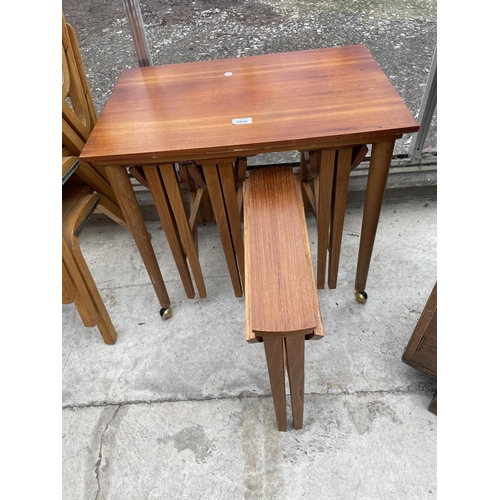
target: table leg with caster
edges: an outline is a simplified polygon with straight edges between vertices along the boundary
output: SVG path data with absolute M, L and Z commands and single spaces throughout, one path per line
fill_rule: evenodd
M 355 282 L 356 300 L 361 303 L 365 303 L 367 299 L 367 295 L 365 291 L 368 273 L 381 209 L 395 142 L 394 139 L 386 142 L 374 143 L 372 149 L 365 200 L 359 250 L 356 277 Z
M 106 166 L 106 171 L 111 185 L 116 194 L 119 204 L 136 244 L 145 266 L 161 306 L 160 314 L 164 320 L 171 316 L 170 301 L 152 245 L 150 240 L 150 236 L 147 230 L 131 183 L 126 168 L 122 166 Z

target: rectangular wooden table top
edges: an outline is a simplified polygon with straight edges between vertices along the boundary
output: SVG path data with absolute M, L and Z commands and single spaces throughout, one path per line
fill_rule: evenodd
M 333 147 L 344 144 L 369 143 L 419 130 L 417 122 L 364 44 L 284 53 L 126 69 L 121 74 L 80 156 L 80 160 L 106 164 L 130 164 L 141 162 L 173 161 L 211 157 L 247 156 L 258 152 Z
M 244 207 L 245 235 L 245 244 L 246 298 L 249 302 L 247 321 L 255 334 L 283 336 L 298 334 L 310 334 L 317 328 L 322 330 L 320 311 L 301 192 L 291 167 L 283 166 L 253 170 L 245 182 Z

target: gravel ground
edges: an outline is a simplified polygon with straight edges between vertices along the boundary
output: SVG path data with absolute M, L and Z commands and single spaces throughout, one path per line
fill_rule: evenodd
M 296 0 L 170 0 L 142 0 L 140 4 L 153 65 L 293 51 L 342 45 L 365 44 L 412 112 L 417 116 L 437 40 L 437 0 L 346 0 L 324 1 Z M 138 66 L 135 51 L 122 0 L 62 0 L 62 7 L 67 20 L 76 30 L 96 109 L 100 113 L 123 68 Z M 437 110 L 429 132 L 425 148 L 437 149 Z M 410 140 L 405 136 L 399 143 L 396 152 L 406 153 Z

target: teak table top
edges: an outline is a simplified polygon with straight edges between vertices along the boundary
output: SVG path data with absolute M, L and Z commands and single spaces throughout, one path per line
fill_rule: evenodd
M 291 167 L 276 167 L 252 171 L 245 183 L 244 215 L 246 240 L 245 255 L 245 264 L 248 278 L 246 292 L 247 300 L 251 294 L 250 302 L 251 330 L 257 334 L 272 334 L 283 336 L 300 333 L 305 334 L 311 333 L 321 323 L 319 306 L 307 233 L 302 197 Z M 250 288 L 249 283 L 255 284 Z
M 81 161 L 91 161 L 102 164 L 131 164 L 137 162 L 153 162 L 249 155 L 255 152 L 333 147 L 344 144 L 369 143 L 419 130 L 417 122 L 364 44 L 294 52 L 125 69 L 119 78 L 80 157 Z M 242 119 L 251 119 L 251 123 L 234 124 Z

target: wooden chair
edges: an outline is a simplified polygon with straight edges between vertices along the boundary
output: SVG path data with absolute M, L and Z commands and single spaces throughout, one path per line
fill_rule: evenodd
M 62 132 L 63 156 L 79 156 L 96 122 L 96 114 L 75 31 L 66 21 L 63 12 L 62 17 L 62 54 L 63 64 L 62 107 Z M 190 219 L 189 224 L 191 237 L 184 230 L 186 225 L 179 226 L 175 216 L 182 217 L 181 211 L 173 213 L 164 189 L 158 188 L 152 194 L 158 209 L 173 256 L 188 298 L 194 298 L 194 291 L 186 258 L 189 258 L 200 296 L 206 297 L 205 287 L 198 260 L 196 223 Z M 74 174 L 99 194 L 100 203 L 96 211 L 103 213 L 128 230 L 123 214 L 103 168 L 82 162 Z M 190 197 L 191 204 L 189 213 L 195 214 L 196 220 L 200 221 L 200 211 L 203 206 L 206 221 L 212 219 L 207 195 L 202 192 Z M 149 184 L 143 168 L 139 166 L 133 166 L 128 170 L 140 183 L 149 188 Z M 150 175 L 155 176 L 159 175 L 158 167 L 147 167 Z
M 118 204 L 115 193 L 107 179 L 103 177 L 99 171 L 88 163 L 80 162 L 75 174 L 79 182 L 82 182 L 89 186 L 94 191 L 99 194 L 100 200 L 99 205 L 96 209 L 96 212 L 102 213 L 121 226 L 128 230 L 128 226 L 124 216 Z M 83 147 L 83 143 L 73 129 L 62 119 L 62 153 L 63 157 L 70 157 L 74 156 L 78 157 Z M 72 181 L 76 181 L 73 177 Z
M 251 343 L 263 341 L 278 429 L 285 432 L 287 427 L 285 381 L 285 369 L 288 373 L 294 429 L 300 429 L 303 425 L 304 397 L 304 358 L 305 340 L 321 339 L 324 335 L 299 181 L 294 176 L 292 167 L 275 166 L 251 171 L 243 187 L 245 266 L 245 302 L 246 340 Z
M 79 156 L 97 120 L 96 113 L 84 67 L 75 31 L 72 26 L 67 23 L 62 12 L 62 157 Z M 103 169 L 81 162 L 75 172 L 76 176 L 99 194 L 100 201 L 96 211 L 105 214 L 111 219 L 126 229 L 129 229 L 112 188 Z
M 67 157 L 62 160 L 63 169 L 62 212 L 62 300 L 63 304 L 74 303 L 84 325 L 88 327 L 97 326 L 105 343 L 114 344 L 116 340 L 117 334 L 80 248 L 79 236 L 86 222 L 99 203 L 99 195 L 95 193 L 91 187 L 82 182 L 67 182 L 79 168 L 79 162 L 77 157 Z
M 76 129 L 83 140 L 86 141 L 97 120 L 95 108 L 90 91 L 75 31 L 72 26 L 67 23 L 62 12 L 62 51 L 63 85 L 63 117 Z M 65 100 L 68 96 L 71 101 L 71 107 Z

